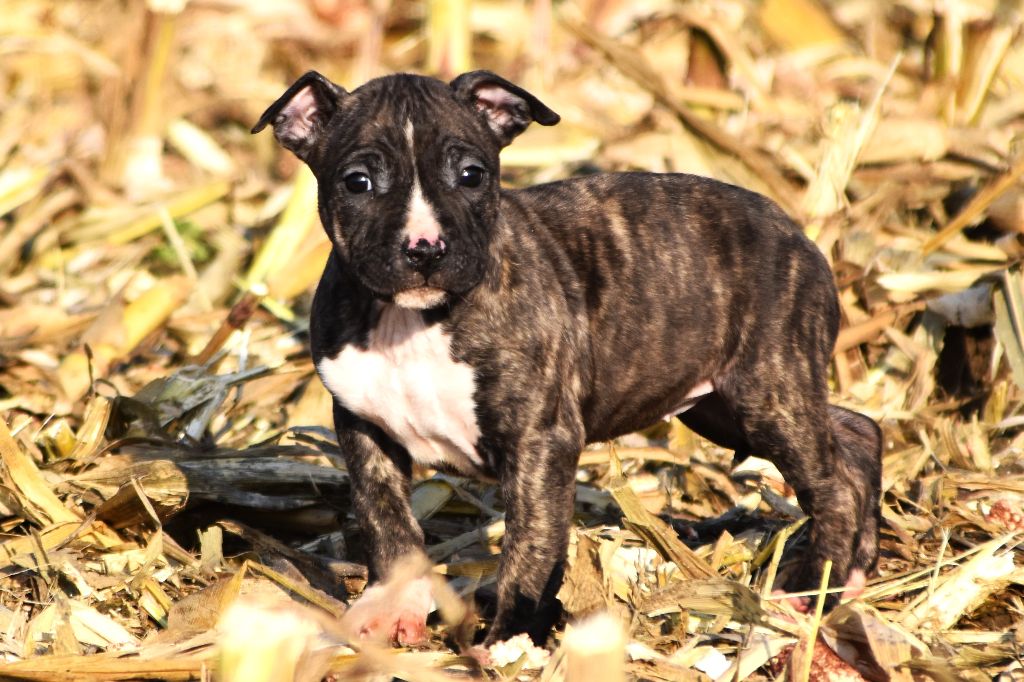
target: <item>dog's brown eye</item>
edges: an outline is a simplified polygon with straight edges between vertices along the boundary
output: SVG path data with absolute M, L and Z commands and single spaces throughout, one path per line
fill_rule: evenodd
M 483 178 L 484 170 L 477 166 L 469 166 L 461 170 L 459 181 L 459 185 L 466 187 L 473 188 L 480 186 Z
M 352 193 L 363 193 L 368 192 L 374 188 L 369 177 L 364 173 L 358 172 L 354 172 L 344 176 L 344 183 L 347 190 Z

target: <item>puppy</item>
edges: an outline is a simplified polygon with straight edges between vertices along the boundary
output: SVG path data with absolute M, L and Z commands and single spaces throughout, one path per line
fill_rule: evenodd
M 334 398 L 334 422 L 352 481 L 352 503 L 363 530 L 373 577 L 386 579 L 402 556 L 422 554 L 424 537 L 408 506 L 412 463 L 498 480 L 504 500 L 507 530 L 499 566 L 497 611 L 487 643 L 524 631 L 542 643 L 559 612 L 557 600 L 571 519 L 578 456 L 585 443 L 613 439 L 673 414 L 717 444 L 766 457 L 783 473 L 810 519 L 809 553 L 786 587 L 796 590 L 817 587 L 825 560 L 832 559 L 831 585 L 858 590 L 877 558 L 881 437 L 876 423 L 861 414 L 829 405 L 826 379 L 840 317 L 832 274 L 821 252 L 773 202 L 750 191 L 694 175 L 634 173 L 592 175 L 513 191 L 500 188 L 499 152 L 532 122 L 553 126 L 560 117 L 530 93 L 491 72 L 474 71 L 448 82 L 407 74 L 382 77 L 349 92 L 313 71 L 301 77 L 264 113 L 252 132 L 271 124 L 278 141 L 310 166 L 319 183 L 319 214 L 333 247 L 311 309 L 311 347 L 318 373 Z M 410 581 L 394 603 L 371 587 L 353 608 L 364 633 L 411 643 L 423 638 L 431 597 L 428 579 Z

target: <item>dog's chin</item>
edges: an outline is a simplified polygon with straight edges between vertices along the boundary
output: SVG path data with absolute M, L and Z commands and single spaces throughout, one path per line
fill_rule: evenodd
M 400 307 L 418 310 L 427 310 L 438 306 L 445 302 L 448 294 L 442 289 L 426 286 L 421 286 L 397 292 L 393 296 L 394 303 Z

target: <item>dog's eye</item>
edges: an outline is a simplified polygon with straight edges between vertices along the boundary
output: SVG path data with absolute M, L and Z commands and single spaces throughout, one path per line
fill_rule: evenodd
M 350 192 L 355 194 L 368 192 L 374 189 L 370 177 L 363 172 L 352 172 L 344 177 L 344 182 L 346 189 Z
M 484 171 L 483 169 L 477 166 L 468 166 L 461 171 L 458 183 L 464 187 L 474 188 L 480 186 L 483 179 Z

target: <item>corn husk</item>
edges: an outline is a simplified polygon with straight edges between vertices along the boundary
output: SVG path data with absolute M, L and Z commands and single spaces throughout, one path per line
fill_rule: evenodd
M 0 678 L 33 680 L 222 679 L 622 679 L 1009 679 L 1020 673 L 1020 561 L 1015 552 L 1024 523 L 1024 284 L 1020 275 L 1024 61 L 1020 15 L 1004 2 L 774 0 L 763 2 L 404 0 L 216 3 L 8 0 L 0 28 L 0 407 Z M 559 596 L 569 617 L 542 646 L 513 637 L 480 672 L 473 639 L 487 626 L 508 537 L 500 486 L 427 470 L 414 470 L 411 506 L 435 570 L 421 564 L 403 578 L 431 575 L 437 608 L 423 646 L 405 651 L 354 640 L 338 623 L 369 580 L 345 461 L 333 430 L 331 397 L 318 380 L 308 348 L 309 301 L 332 245 L 318 221 L 316 180 L 271 134 L 247 134 L 260 113 L 303 71 L 315 68 L 351 91 L 371 77 L 399 71 L 451 77 L 477 67 L 491 70 L 527 88 L 563 117 L 558 127 L 532 126 L 502 153 L 502 183 L 513 188 L 599 170 L 701 173 L 769 195 L 812 236 L 832 266 L 842 311 L 830 375 L 831 401 L 875 418 L 883 430 L 881 555 L 862 595 L 827 613 L 799 613 L 779 594 L 806 541 L 808 520 L 776 468 L 756 459 L 741 464 L 675 420 L 583 450 L 578 461 L 571 537 Z M 606 622 L 595 635 L 585 621 L 599 612 Z

